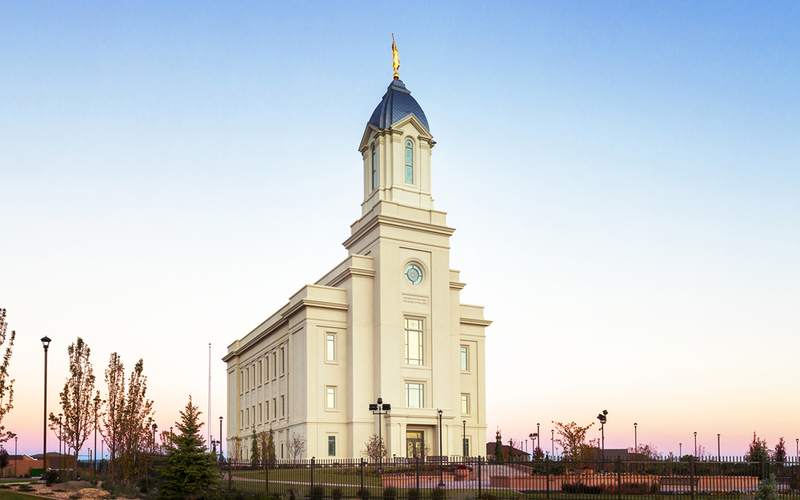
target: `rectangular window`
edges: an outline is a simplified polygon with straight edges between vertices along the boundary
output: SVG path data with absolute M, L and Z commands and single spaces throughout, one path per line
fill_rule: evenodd
M 418 319 L 405 318 L 405 356 L 406 364 L 417 365 L 423 365 L 423 321 Z
M 469 394 L 461 394 L 461 413 L 466 415 L 469 414 L 470 407 L 469 406 Z
M 285 352 L 284 348 L 281 348 L 280 353 L 280 370 L 282 376 L 285 372 Z
M 243 393 L 245 390 L 245 373 L 244 369 L 242 369 L 241 374 L 241 392 Z
M 244 410 L 241 410 L 240 417 L 240 427 L 242 427 L 243 428 L 245 423 L 244 416 Z
M 284 417 L 285 415 L 285 397 L 283 396 L 281 396 L 281 417 Z
M 259 403 L 258 406 L 259 411 L 258 416 L 259 414 L 258 419 L 259 423 L 263 422 L 263 410 L 262 403 Z
M 373 145 L 372 152 L 372 189 L 374 190 L 377 186 L 377 167 L 376 150 L 374 146 Z
M 276 419 L 277 419 L 277 398 L 273 398 L 273 418 Z
M 259 385 L 263 384 L 263 361 L 259 359 L 258 366 L 258 383 Z
M 328 436 L 328 456 L 336 456 L 336 436 Z
M 246 409 L 246 426 L 248 426 L 250 425 L 249 420 L 250 422 L 250 413 L 249 409 L 250 408 Z
M 424 408 L 424 386 L 420 383 L 405 383 L 406 401 L 406 406 L 409 408 Z
M 277 376 L 277 355 L 274 351 L 272 355 L 273 369 L 273 378 L 276 378 Z
M 336 360 L 336 354 L 335 350 L 336 346 L 336 334 L 327 333 L 326 336 L 326 361 L 332 362 Z
M 250 387 L 250 374 L 249 376 L 250 371 L 249 367 L 247 368 L 246 369 L 246 378 L 247 382 L 246 390 L 249 391 Z
M 326 386 L 326 409 L 336 409 L 336 386 Z
M 460 350 L 461 370 L 464 371 L 468 371 L 469 367 L 469 351 L 467 346 L 461 346 Z
M 267 380 L 267 384 L 269 381 L 269 365 L 270 367 L 269 360 L 269 355 L 266 355 L 265 358 L 264 363 L 265 361 L 265 375 Z

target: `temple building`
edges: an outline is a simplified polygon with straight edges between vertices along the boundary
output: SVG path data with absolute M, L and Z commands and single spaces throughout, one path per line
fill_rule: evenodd
M 371 435 L 382 435 L 389 457 L 412 457 L 416 455 L 477 455 L 483 452 L 486 430 L 485 393 L 485 328 L 492 323 L 484 318 L 483 307 L 460 303 L 460 291 L 466 286 L 457 270 L 450 269 L 450 237 L 455 230 L 446 224 L 446 214 L 433 208 L 431 176 L 433 139 L 426 114 L 396 74 L 368 121 L 359 144 L 363 173 L 362 216 L 350 226 L 350 236 L 343 242 L 349 256 L 314 283 L 302 287 L 287 303 L 247 334 L 230 344 L 224 360 L 227 364 L 227 447 L 230 458 L 236 459 L 234 439 L 239 437 L 238 458 L 248 460 L 254 432 L 273 430 L 277 458 L 360 458 Z M 289 456 L 289 439 L 294 435 L 305 441 L 305 450 L 298 456 Z M 380 398 L 392 408 L 380 418 L 369 407 Z M 439 446 L 440 421 L 443 438 Z

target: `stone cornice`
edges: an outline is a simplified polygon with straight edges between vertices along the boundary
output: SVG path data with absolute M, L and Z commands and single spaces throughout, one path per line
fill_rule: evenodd
M 330 301 L 315 299 L 303 298 L 290 307 L 281 314 L 281 318 L 237 349 L 229 352 L 221 360 L 227 362 L 250 349 L 254 344 L 267 337 L 273 332 L 288 323 L 290 317 L 306 307 L 310 307 L 341 310 L 348 310 L 349 304 L 342 302 Z M 373 276 L 375 271 L 372 271 Z
M 462 290 L 466 285 L 466 283 L 462 282 L 450 281 L 450 289 L 453 290 Z
M 470 325 L 487 327 L 492 324 L 491 320 L 480 319 L 474 318 L 468 318 L 460 317 L 460 324 L 465 324 Z
M 342 283 L 352 276 L 357 276 L 361 277 L 374 278 L 375 274 L 375 270 L 371 269 L 356 267 L 350 267 L 347 268 L 338 275 L 331 280 L 327 286 L 338 287 Z
M 405 229 L 409 229 L 421 232 L 445 236 L 450 237 L 456 230 L 446 226 L 436 225 L 428 223 L 414 221 L 399 217 L 379 214 L 375 216 L 359 229 L 349 238 L 343 243 L 344 247 L 349 249 L 353 245 L 376 227 L 380 225 Z

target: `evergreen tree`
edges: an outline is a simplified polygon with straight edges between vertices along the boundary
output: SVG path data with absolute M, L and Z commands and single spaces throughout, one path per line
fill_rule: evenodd
M 504 457 L 502 439 L 500 431 L 499 432 L 499 428 L 496 433 L 495 451 L 494 452 L 495 457 L 495 461 L 502 464 Z
M 257 434 L 254 426 L 253 428 L 251 439 L 251 453 L 250 459 L 252 467 L 257 468 L 260 458 Z
M 160 477 L 160 483 L 156 497 L 161 500 L 182 500 L 190 498 L 208 498 L 211 492 L 210 487 L 216 482 L 217 478 L 214 454 L 205 452 L 204 440 L 200 434 L 200 429 L 203 424 L 198 420 L 201 414 L 193 404 L 191 395 L 184 411 L 180 412 L 181 420 L 175 424 L 178 431 L 167 446 L 167 454 L 164 460 L 165 466 L 159 467 Z
M 270 427 L 267 446 L 267 454 L 266 458 L 270 464 L 274 464 L 276 461 L 276 455 L 274 439 L 274 430 Z

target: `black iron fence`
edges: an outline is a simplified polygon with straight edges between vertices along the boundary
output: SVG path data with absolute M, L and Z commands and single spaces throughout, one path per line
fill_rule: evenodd
M 721 497 L 726 499 L 753 498 L 759 488 L 771 488 L 777 495 L 788 500 L 800 500 L 800 462 L 796 457 L 780 462 L 769 460 L 754 462 L 739 458 L 670 460 L 604 461 L 567 461 L 555 459 L 495 461 L 492 457 L 429 457 L 425 459 L 390 459 L 380 462 L 363 459 L 343 460 L 280 460 L 269 463 L 222 463 L 219 470 L 221 490 L 248 494 L 278 496 L 288 500 L 391 499 L 451 498 L 465 500 L 478 497 L 485 499 L 548 499 L 553 497 L 564 500 L 592 499 L 597 500 L 663 500 L 668 496 Z

